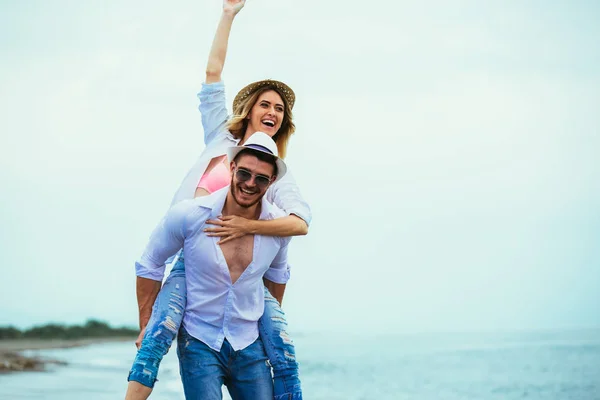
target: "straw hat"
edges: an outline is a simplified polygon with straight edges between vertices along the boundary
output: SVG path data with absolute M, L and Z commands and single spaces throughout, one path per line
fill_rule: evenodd
M 253 93 L 258 89 L 264 87 L 271 87 L 276 90 L 285 97 L 286 102 L 289 104 L 290 109 L 292 109 L 294 105 L 295 101 L 295 94 L 293 90 L 288 86 L 284 83 L 279 81 L 267 79 L 268 80 L 263 80 L 252 83 L 246 86 L 238 92 L 233 101 L 233 109 L 236 109 L 238 104 L 249 96 Z

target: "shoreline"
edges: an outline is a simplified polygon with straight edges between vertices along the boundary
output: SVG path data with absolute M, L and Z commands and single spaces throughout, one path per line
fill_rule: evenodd
M 44 371 L 47 365 L 67 365 L 67 361 L 35 356 L 26 356 L 21 353 L 30 350 L 61 349 L 86 346 L 97 344 L 116 342 L 131 341 L 133 346 L 136 337 L 111 337 L 109 338 L 90 338 L 69 340 L 61 339 L 31 339 L 9 340 L 0 340 L 0 374 L 15 372 L 40 371 Z

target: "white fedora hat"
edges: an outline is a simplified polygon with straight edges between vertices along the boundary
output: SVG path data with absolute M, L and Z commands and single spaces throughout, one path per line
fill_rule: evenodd
M 279 157 L 276 143 L 270 136 L 262 132 L 254 132 L 243 145 L 229 148 L 227 151 L 229 162 L 233 161 L 239 152 L 246 149 L 257 151 L 273 156 L 275 160 L 278 170 L 276 179 L 272 182 L 274 183 L 281 179 L 286 173 L 287 167 L 284 161 Z

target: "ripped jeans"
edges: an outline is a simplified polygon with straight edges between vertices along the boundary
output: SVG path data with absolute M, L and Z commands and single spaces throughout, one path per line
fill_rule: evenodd
M 135 381 L 145 386 L 152 388 L 157 380 L 158 369 L 163 357 L 169 349 L 180 328 L 186 304 L 186 289 L 184 259 L 182 253 L 160 291 L 153 307 L 152 315 L 146 327 L 145 334 L 128 377 L 128 381 Z M 265 301 L 264 313 L 258 322 L 259 334 L 273 370 L 274 400 L 302 400 L 301 385 L 298 374 L 298 364 L 296 360 L 294 345 L 287 332 L 287 324 L 285 315 L 278 302 L 265 287 L 264 292 Z

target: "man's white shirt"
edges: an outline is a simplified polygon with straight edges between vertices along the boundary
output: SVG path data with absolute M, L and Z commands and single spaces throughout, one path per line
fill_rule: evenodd
M 264 310 L 263 276 L 274 283 L 286 284 L 290 276 L 290 267 L 288 263 L 287 250 L 291 238 L 254 235 L 253 260 L 233 285 L 228 267 L 218 242 L 219 237 L 208 237 L 204 232 L 207 220 L 216 218 L 221 214 L 229 186 L 206 196 L 183 201 L 173 206 L 155 229 L 143 254 L 136 264 L 137 276 L 162 282 L 165 270 L 165 262 L 183 247 L 187 290 L 187 303 L 183 320 L 183 325 L 190 335 L 219 352 L 225 337 L 236 351 L 245 348 L 258 338 L 257 322 Z M 287 215 L 264 198 L 261 201 L 261 213 L 259 219 L 267 220 Z

